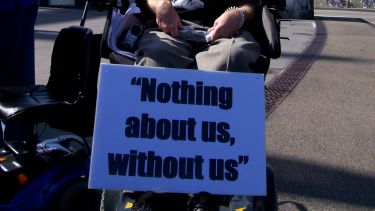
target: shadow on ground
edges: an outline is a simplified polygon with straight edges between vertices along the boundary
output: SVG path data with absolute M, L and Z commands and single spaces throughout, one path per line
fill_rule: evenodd
M 268 156 L 267 161 L 274 169 L 276 177 L 278 191 L 281 192 L 329 200 L 339 201 L 350 204 L 354 204 L 371 208 L 375 208 L 375 177 L 372 175 L 366 175 L 341 169 L 334 168 L 307 162 L 272 156 Z
M 365 23 L 373 27 L 375 27 L 375 25 L 361 18 L 345 17 L 334 17 L 318 16 L 314 16 L 315 20 L 332 21 L 349 22 L 361 23 Z
M 74 9 L 54 8 L 50 8 L 47 10 L 40 9 L 39 8 L 37 17 L 36 26 L 54 23 L 58 24 L 60 23 L 69 22 L 73 22 L 80 23 L 83 13 L 83 9 Z M 88 20 L 98 18 L 104 18 L 107 16 L 107 12 L 105 11 L 100 12 L 96 10 L 88 10 L 87 19 L 85 20 Z
M 319 60 L 324 60 L 340 62 L 347 63 L 369 63 L 373 62 L 373 60 L 361 58 L 359 57 L 348 57 L 333 55 L 329 55 L 325 54 L 327 55 L 319 55 L 317 56 Z M 283 57 L 288 58 L 296 58 L 300 56 L 300 53 L 294 53 L 284 52 L 283 55 Z M 305 54 L 304 57 L 298 58 L 301 59 L 309 59 L 309 55 L 311 58 L 311 55 Z M 315 56 L 317 55 L 312 55 Z
M 35 33 L 35 39 L 47 40 L 54 41 L 56 38 L 59 32 L 57 31 L 38 30 L 36 28 Z

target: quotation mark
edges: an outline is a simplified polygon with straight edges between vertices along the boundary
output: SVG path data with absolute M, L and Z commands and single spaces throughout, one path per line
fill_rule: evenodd
M 141 78 L 140 78 L 135 77 L 131 79 L 131 85 L 141 85 Z
M 247 164 L 249 160 L 249 156 L 245 156 L 241 155 L 239 157 L 239 164 Z

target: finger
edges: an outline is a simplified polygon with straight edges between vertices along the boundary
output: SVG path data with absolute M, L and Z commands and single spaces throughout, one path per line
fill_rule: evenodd
M 216 33 L 217 31 L 216 30 L 212 30 L 210 33 L 211 37 L 211 43 L 212 43 L 218 39 L 218 34 Z
M 174 28 L 173 26 L 170 30 L 171 34 L 172 37 L 176 37 L 178 34 L 178 29 L 176 25 Z
M 167 33 L 165 34 L 169 34 L 170 31 L 168 27 L 165 26 L 167 25 L 162 25 L 160 28 L 162 32 Z
M 178 29 L 184 28 L 183 27 L 183 26 L 181 22 L 182 21 L 178 21 Z
M 167 34 L 171 35 L 171 30 L 168 28 L 166 28 L 164 32 Z

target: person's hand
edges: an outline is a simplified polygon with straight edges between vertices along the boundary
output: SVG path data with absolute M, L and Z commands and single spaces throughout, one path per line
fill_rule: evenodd
M 176 11 L 172 5 L 173 4 L 169 1 L 163 1 L 159 4 L 158 4 L 154 11 L 156 16 L 156 24 L 157 22 L 159 28 L 164 32 L 171 35 L 173 37 L 174 37 L 178 35 L 178 31 L 182 26 L 180 19 Z
M 218 39 L 223 38 L 230 38 L 234 36 L 238 31 L 241 17 L 238 11 L 232 10 L 223 13 L 220 17 L 216 19 L 212 27 L 208 29 L 208 33 L 209 31 L 211 35 L 211 41 L 213 42 Z

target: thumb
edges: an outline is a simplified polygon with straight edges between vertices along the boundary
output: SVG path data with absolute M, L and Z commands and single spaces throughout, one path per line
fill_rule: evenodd
M 178 29 L 184 28 L 183 27 L 183 26 L 181 22 L 182 21 L 178 21 L 178 27 L 177 25 Z
M 210 33 L 211 39 L 211 43 L 212 43 L 219 38 L 216 36 L 218 36 L 216 32 L 216 30 L 212 30 L 208 33 Z

